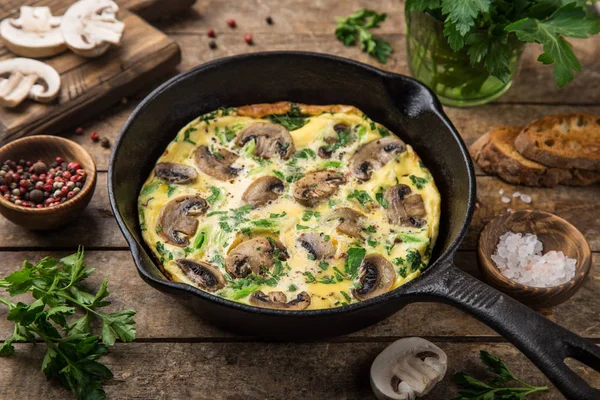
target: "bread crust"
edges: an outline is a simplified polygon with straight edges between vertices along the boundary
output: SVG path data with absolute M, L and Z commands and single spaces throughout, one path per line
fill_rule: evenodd
M 583 170 L 547 167 L 541 164 L 523 157 L 514 146 L 514 141 L 521 131 L 521 127 L 502 126 L 489 131 L 471 145 L 470 152 L 473 158 L 486 173 L 497 175 L 508 183 L 530 186 L 554 187 L 560 184 L 579 186 L 589 185 L 600 181 L 600 172 Z
M 575 113 L 571 114 L 561 114 L 551 115 L 534 121 L 525 127 L 515 140 L 515 148 L 526 157 L 548 166 L 560 168 L 576 168 L 586 170 L 600 171 L 600 116 L 587 113 Z
M 283 102 L 279 102 L 275 103 L 265 103 L 242 106 L 236 109 L 237 115 L 257 118 L 261 118 L 270 115 L 281 115 L 290 112 L 294 103 L 297 107 L 302 114 L 311 116 L 318 115 L 329 112 L 332 113 L 342 113 L 359 115 L 363 114 L 356 107 L 347 105 L 308 105 L 299 103 Z

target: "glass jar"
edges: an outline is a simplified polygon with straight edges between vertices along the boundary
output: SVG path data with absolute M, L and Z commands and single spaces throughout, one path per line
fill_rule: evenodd
M 509 89 L 518 66 L 523 46 L 514 35 L 509 36 L 511 53 L 508 54 L 509 60 L 510 78 L 506 83 L 488 73 L 482 62 L 472 66 L 465 47 L 456 53 L 449 45 L 447 37 L 443 33 L 444 25 L 441 20 L 428 13 L 406 11 L 407 25 L 407 45 L 409 69 L 413 77 L 424 83 L 436 93 L 443 104 L 451 106 L 464 107 L 479 105 L 487 103 L 499 97 Z

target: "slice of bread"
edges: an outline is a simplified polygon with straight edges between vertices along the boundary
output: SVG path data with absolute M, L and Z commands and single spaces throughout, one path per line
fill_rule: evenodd
M 500 126 L 486 133 L 470 146 L 470 152 L 473 158 L 486 173 L 495 174 L 509 183 L 531 186 L 553 187 L 560 184 L 584 186 L 600 181 L 600 172 L 572 169 L 550 168 L 524 157 L 515 149 L 514 141 L 521 131 L 521 127 Z
M 600 115 L 583 113 L 551 115 L 534 121 L 525 127 L 515 140 L 515 147 L 524 156 L 547 166 L 561 168 L 575 168 L 600 171 Z

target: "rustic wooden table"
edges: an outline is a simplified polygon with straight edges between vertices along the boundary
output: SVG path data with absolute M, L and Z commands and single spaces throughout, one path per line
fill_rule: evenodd
M 116 376 L 107 385 L 107 391 L 112 399 L 335 399 L 372 399 L 368 372 L 374 357 L 392 341 L 405 336 L 421 336 L 433 341 L 447 352 L 450 364 L 446 378 L 428 398 L 451 399 L 457 392 L 449 377 L 459 370 L 485 376 L 478 360 L 479 349 L 485 349 L 504 358 L 518 375 L 535 384 L 546 385 L 549 381 L 519 351 L 492 330 L 465 313 L 443 304 L 412 304 L 380 324 L 350 335 L 316 343 L 269 343 L 223 331 L 199 319 L 182 304 L 147 286 L 138 276 L 126 243 L 118 228 L 109 205 L 107 193 L 107 173 L 110 151 L 90 141 L 89 133 L 94 131 L 114 141 L 121 126 L 145 93 L 141 93 L 83 125 L 86 135 L 76 136 L 73 128 L 63 134 L 85 146 L 94 156 L 98 165 L 98 186 L 91 204 L 76 223 L 59 231 L 47 233 L 29 232 L 0 219 L 0 275 L 4 276 L 26 258 L 36 260 L 46 255 L 61 256 L 74 251 L 78 245 L 85 245 L 88 263 L 98 270 L 91 280 L 96 284 L 109 275 L 114 310 L 133 306 L 137 311 L 137 341 L 132 344 L 117 344 L 105 360 Z M 176 17 L 155 24 L 177 40 L 182 49 L 183 61 L 178 70 L 183 71 L 210 60 L 235 54 L 269 50 L 306 50 L 329 53 L 359 60 L 395 72 L 408 74 L 406 55 L 403 3 L 396 0 L 250 0 L 238 1 L 198 0 L 193 9 Z M 515 209 L 533 208 L 552 212 L 567 219 L 583 232 L 594 252 L 591 274 L 577 295 L 564 304 L 543 312 L 553 321 L 595 342 L 600 340 L 600 186 L 579 188 L 562 186 L 554 189 L 515 187 L 479 171 L 477 175 L 479 207 L 469 232 L 456 257 L 456 265 L 477 276 L 475 249 L 477 236 L 485 223 L 508 207 Z M 573 40 L 574 49 L 582 61 L 584 71 L 566 88 L 558 90 L 553 81 L 551 69 L 536 62 L 539 46 L 527 46 L 518 77 L 510 91 L 495 103 L 471 109 L 446 108 L 447 113 L 469 145 L 491 127 L 501 124 L 521 125 L 546 114 L 581 111 L 600 113 L 600 40 L 599 36 L 589 40 Z M 40 368 L 42 350 L 39 345 L 18 344 L 18 357 L 0 359 L 0 399 L 68 399 L 69 394 L 56 383 L 46 383 Z M 336 16 L 343 16 L 366 6 L 390 14 L 380 33 L 393 45 L 395 52 L 386 65 L 381 66 L 355 48 L 345 48 L 333 35 Z M 531 206 L 517 200 L 507 206 L 500 201 L 499 188 L 510 194 L 517 190 L 533 197 Z M 12 331 L 4 309 L 0 309 L 0 338 L 7 338 Z M 578 365 L 573 366 L 596 385 L 600 386 L 599 374 Z M 218 49 L 210 51 L 206 34 L 208 28 L 216 28 Z M 549 392 L 538 395 L 536 399 L 563 399 L 554 387 Z M 242 41 L 245 33 L 253 33 L 255 45 L 250 47 Z M 239 28 L 232 30 L 225 25 L 226 18 L 235 18 Z M 275 25 L 266 25 L 265 18 L 270 15 Z M 148 91 L 157 83 L 148 83 Z

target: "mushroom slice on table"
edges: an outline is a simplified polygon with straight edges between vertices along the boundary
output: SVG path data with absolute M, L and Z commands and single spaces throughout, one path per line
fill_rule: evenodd
M 155 167 L 155 173 L 158 178 L 167 183 L 172 184 L 184 184 L 189 183 L 195 180 L 197 176 L 197 172 L 193 167 L 182 164 L 172 163 L 167 162 L 165 163 L 158 163 Z
M 54 17 L 48 7 L 36 7 L 22 6 L 20 9 L 20 14 L 19 18 L 7 18 L 0 22 L 0 35 L 7 48 L 14 53 L 21 56 L 33 58 L 50 57 L 65 51 L 67 48 L 60 29 L 61 17 Z
M 0 105 L 8 107 L 16 107 L 27 98 L 43 103 L 47 103 L 53 100 L 58 96 L 61 83 L 60 77 L 57 71 L 50 66 L 42 62 L 36 60 L 24 58 L 14 58 L 0 61 Z
M 379 254 L 367 254 L 364 258 L 359 268 L 360 272 L 359 282 L 361 287 L 353 289 L 352 293 L 355 298 L 361 301 L 372 298 L 390 291 L 394 283 L 396 276 L 393 266 L 386 258 Z
M 304 291 L 298 294 L 296 298 L 287 302 L 287 297 L 283 292 L 277 291 L 272 291 L 267 295 L 261 291 L 256 291 L 250 295 L 249 301 L 251 305 L 264 308 L 290 310 L 304 310 L 310 305 L 311 301 L 310 297 L 307 292 Z
M 243 278 L 252 273 L 259 275 L 263 273 L 263 268 L 269 270 L 275 265 L 275 259 L 284 260 L 288 258 L 288 254 L 284 245 L 276 239 L 260 236 L 241 242 L 230 251 L 226 259 L 225 268 L 230 275 L 235 278 Z
M 342 207 L 336 209 L 328 215 L 327 220 L 329 221 L 338 219 L 339 223 L 336 229 L 338 233 L 341 233 L 353 237 L 360 237 L 362 231 L 362 227 L 359 221 L 366 216 L 360 212 L 348 207 Z
M 315 260 L 322 260 L 330 258 L 334 256 L 336 252 L 336 248 L 330 239 L 325 241 L 325 236 L 323 233 L 311 232 L 301 234 L 298 238 L 297 241 L 307 252 L 313 256 Z
M 157 229 L 159 235 L 169 243 L 181 247 L 186 247 L 189 243 L 189 238 L 195 234 L 198 226 L 198 220 L 193 217 L 203 214 L 208 207 L 207 203 L 202 197 L 195 195 L 188 195 L 176 198 L 167 203 L 160 212 L 158 223 L 161 229 Z
M 388 136 L 370 142 L 361 147 L 351 158 L 349 167 L 352 175 L 361 180 L 365 181 L 370 179 L 373 171 L 381 168 L 389 162 L 393 160 L 397 155 L 406 151 L 406 145 L 402 140 L 395 136 Z
M 65 13 L 62 19 L 61 26 L 61 31 L 66 44 L 73 52 L 84 57 L 97 57 L 105 53 L 111 45 L 119 45 L 125 26 L 123 22 L 117 20 L 116 15 L 119 6 L 114 2 L 110 0 L 81 0 L 73 3 Z
M 426 223 L 425 216 L 427 215 L 422 196 L 420 194 L 412 193 L 410 186 L 403 184 L 398 184 L 387 189 L 384 195 L 384 199 L 388 202 L 388 206 L 384 211 L 390 223 L 402 226 L 423 227 Z
M 287 160 L 295 151 L 294 141 L 287 129 L 281 125 L 277 124 L 259 122 L 250 125 L 241 130 L 238 135 L 236 141 L 236 145 L 241 147 L 252 140 L 256 140 L 256 146 L 253 153 L 255 156 L 268 159 L 278 155 L 284 160 Z
M 426 395 L 439 382 L 443 379 L 447 369 L 447 357 L 444 351 L 427 340 L 417 337 L 413 337 L 397 340 L 381 352 L 374 361 L 370 371 L 372 389 L 378 400 L 411 400 Z
M 320 170 L 322 171 L 309 172 L 302 178 L 295 183 L 293 194 L 294 198 L 300 203 L 306 206 L 311 207 L 327 199 L 333 195 L 338 191 L 340 185 L 344 184 L 346 180 L 344 176 L 334 171 Z
M 207 291 L 214 292 L 224 287 L 226 282 L 224 277 L 218 269 L 208 263 L 202 262 L 198 262 L 186 259 L 177 259 L 176 263 L 182 271 L 194 284 Z
M 225 149 L 220 149 L 213 153 L 208 146 L 203 145 L 198 147 L 194 154 L 196 164 L 203 173 L 223 181 L 227 181 L 236 177 L 240 170 L 231 166 L 239 157 L 235 154 Z
M 284 183 L 279 179 L 273 176 L 264 176 L 257 179 L 250 184 L 242 196 L 242 200 L 248 204 L 252 205 L 254 207 L 259 207 L 277 199 L 283 192 L 284 188 Z

